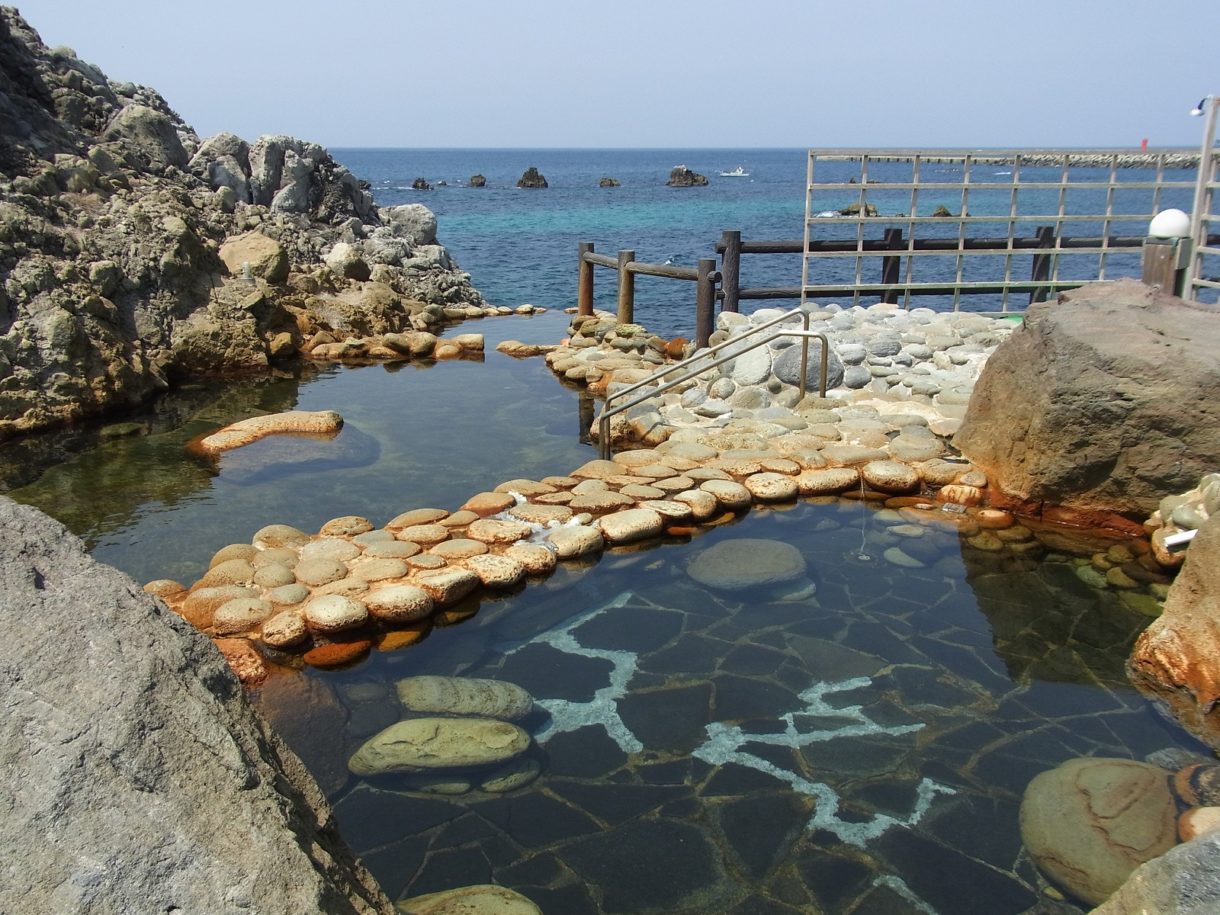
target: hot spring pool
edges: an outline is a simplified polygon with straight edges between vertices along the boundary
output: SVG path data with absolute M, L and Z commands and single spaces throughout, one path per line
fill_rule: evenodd
M 959 538 L 952 525 L 929 523 L 918 530 L 896 513 L 862 501 L 817 499 L 752 511 L 729 524 L 560 566 L 551 576 L 510 594 L 472 599 L 437 616 L 424 639 L 406 648 L 377 651 L 351 669 L 277 674 L 254 697 L 318 778 L 335 807 L 341 832 L 393 898 L 492 881 L 520 891 L 550 913 L 965 913 L 1018 914 L 1036 905 L 1078 911 L 1049 897 L 1021 844 L 1016 813 L 1031 777 L 1078 755 L 1143 759 L 1166 750 L 1203 750 L 1127 685 L 1123 660 L 1147 620 L 1115 592 L 1092 590 L 1075 571 L 1105 546 L 1055 535 L 1037 549 L 984 551 Z M 485 362 L 319 370 L 255 384 L 200 386 L 91 441 L 46 439 L 5 448 L 9 480 L 30 479 L 29 461 L 52 465 L 9 494 L 60 519 L 85 540 L 95 556 L 143 580 L 199 577 L 213 551 L 275 521 L 314 531 L 329 518 L 357 513 L 379 524 L 409 507 L 455 507 L 503 480 L 566 473 L 595 455 L 578 434 L 591 405 L 579 391 L 558 384 L 540 359 L 516 362 L 493 351 L 499 339 L 560 340 L 567 317 L 550 315 L 485 321 L 472 328 L 488 336 Z M 346 760 L 368 737 L 401 717 L 394 683 L 421 674 L 501 679 L 525 687 L 537 704 L 526 724 L 538 777 L 506 793 L 481 790 L 479 772 L 449 772 L 439 794 L 404 776 L 352 777 Z M 325 447 L 250 446 L 215 468 L 185 458 L 187 440 L 257 411 L 334 409 L 346 418 L 343 434 Z M 778 593 L 708 587 L 688 575 L 690 561 L 719 544 L 745 539 L 788 543 L 806 564 L 803 586 Z M 899 566 L 884 557 L 899 543 L 919 563 Z

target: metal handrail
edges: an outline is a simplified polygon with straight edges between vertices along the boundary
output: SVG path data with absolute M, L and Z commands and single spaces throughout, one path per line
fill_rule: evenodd
M 802 337 L 800 394 L 803 399 L 807 390 L 808 340 L 815 337 L 821 341 L 820 376 L 819 396 L 825 397 L 828 374 L 828 359 L 829 341 L 825 334 L 809 330 L 810 310 L 806 308 L 796 308 L 752 328 L 747 332 L 710 348 L 702 350 L 675 364 L 663 367 L 644 379 L 607 395 L 598 419 L 599 429 L 599 454 L 603 460 L 611 457 L 610 418 L 663 393 L 712 369 L 731 361 L 743 354 L 784 336 Z M 732 354 L 702 365 L 693 371 L 671 380 L 657 388 L 651 388 L 654 383 L 665 376 L 697 362 L 702 363 L 710 356 L 731 346 L 735 348 Z M 802 320 L 802 330 L 780 330 L 743 348 L 739 346 L 743 341 L 798 315 Z M 647 386 L 648 391 L 612 408 L 610 402 Z

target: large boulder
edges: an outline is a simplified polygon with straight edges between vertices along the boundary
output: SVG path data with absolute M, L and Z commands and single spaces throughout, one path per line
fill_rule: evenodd
M 261 278 L 272 284 L 282 283 L 287 279 L 289 272 L 289 260 L 286 252 L 279 242 L 255 230 L 231 237 L 220 247 L 219 254 L 221 261 L 231 276 L 242 277 L 248 264 L 251 278 Z
M 1023 324 L 991 355 L 973 391 L 966 417 L 953 443 L 986 474 L 991 486 L 1016 504 L 1062 506 L 1084 515 L 1110 512 L 1141 519 L 1156 509 L 1162 496 L 1191 489 L 1203 474 L 1214 469 L 1220 445 L 1220 327 L 1212 308 L 1182 300 L 1132 280 L 1088 285 L 1060 296 L 1058 302 L 1030 305 Z
M 1177 915 L 1213 915 L 1220 910 L 1220 870 L 1215 866 L 1220 857 L 1220 832 L 1211 832 L 1194 840 L 1175 847 L 1166 853 L 1143 864 L 1101 905 L 1091 915 L 1148 915 L 1152 913 L 1173 913 Z
M 1040 869 L 1074 896 L 1093 905 L 1104 902 L 1138 866 L 1170 850 L 1176 843 L 1176 806 L 1168 784 L 1169 772 L 1156 766 L 1125 759 L 1091 757 L 1074 759 L 1035 777 L 1026 788 L 1020 810 L 1020 828 L 1023 844 Z
M 314 780 L 250 706 L 240 684 L 212 643 L 120 572 L 92 561 L 79 540 L 38 511 L 0 498 L 0 622 L 7 636 L 0 643 L 0 758 L 5 781 L 5 815 L 0 818 L 0 910 L 15 912 L 310 912 L 391 913 L 391 903 L 337 837 L 331 811 Z
M 1128 662 L 1128 673 L 1133 683 L 1143 691 L 1166 702 L 1186 727 L 1215 747 L 1220 748 L 1220 713 L 1214 709 L 1220 698 L 1220 517 L 1205 522 L 1191 542 L 1185 561 L 1166 598 L 1163 611 L 1137 639 Z
M 117 112 L 102 138 L 124 143 L 138 155 L 146 160 L 150 168 L 159 171 L 171 166 L 186 168 L 188 161 L 188 156 L 178 135 L 176 124 L 168 115 L 143 105 L 131 104 L 123 107 Z

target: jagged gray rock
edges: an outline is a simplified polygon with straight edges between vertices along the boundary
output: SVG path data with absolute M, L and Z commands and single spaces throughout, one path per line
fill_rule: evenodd
M 483 306 L 482 297 L 437 241 L 434 215 L 381 218 L 367 186 L 317 144 L 286 136 L 264 136 L 251 144 L 229 133 L 202 141 L 153 89 L 113 82 L 68 49 L 48 49 L 13 8 L 0 6 L 0 438 L 127 407 L 192 374 L 262 370 L 285 353 L 308 352 L 312 335 L 322 332 L 337 340 L 373 323 L 395 333 L 416 327 L 426 306 Z M 251 233 L 265 236 L 280 247 L 290 266 L 245 277 L 241 262 L 218 256 L 229 238 Z M 324 256 L 346 243 L 375 271 L 336 275 L 324 266 Z M 363 303 L 385 306 L 384 296 L 364 296 L 360 286 L 370 279 L 393 292 L 392 308 L 372 314 L 359 313 Z M 326 314 L 354 322 L 327 324 Z
M 242 688 L 212 643 L 118 571 L 91 560 L 79 539 L 42 513 L 0 497 L 0 621 L 7 635 L 0 643 L 0 757 L 5 775 L 6 814 L 0 818 L 0 911 L 103 913 L 136 912 L 391 913 L 392 905 L 338 837 L 329 807 L 304 767 L 250 707 Z

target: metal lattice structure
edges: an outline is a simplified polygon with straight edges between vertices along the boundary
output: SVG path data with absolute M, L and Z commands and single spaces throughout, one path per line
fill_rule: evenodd
M 1005 312 L 1093 281 L 1140 275 L 1140 251 L 1152 216 L 1169 206 L 1191 211 L 1199 154 L 1185 149 L 1142 154 L 1111 150 L 897 150 L 811 149 L 808 154 L 801 299 L 833 298 L 859 305 L 863 297 L 910 306 L 915 297 L 929 297 L 927 303 L 958 310 L 967 296 L 972 310 Z M 1199 288 L 1220 288 L 1220 284 L 1200 279 Z M 1216 188 L 1214 158 L 1208 188 Z

